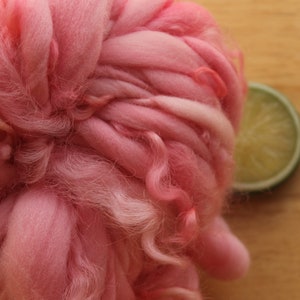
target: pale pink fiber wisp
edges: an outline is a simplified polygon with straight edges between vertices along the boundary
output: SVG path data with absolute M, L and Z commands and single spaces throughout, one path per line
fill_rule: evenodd
M 202 300 L 198 270 L 202 269 L 213 276 L 224 279 L 237 278 L 245 273 L 249 260 L 247 251 L 240 241 L 233 235 L 221 216 L 232 178 L 234 141 L 240 121 L 245 91 L 242 69 L 234 63 L 239 53 L 226 47 L 222 33 L 211 15 L 203 8 L 192 3 L 183 3 L 166 0 L 0 0 L 0 296 L 0 300 L 142 300 L 169 299 Z

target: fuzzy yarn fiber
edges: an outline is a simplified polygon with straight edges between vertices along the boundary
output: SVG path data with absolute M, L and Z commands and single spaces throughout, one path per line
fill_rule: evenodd
M 243 275 L 249 262 L 248 254 L 241 242 L 235 237 L 220 216 L 232 177 L 234 140 L 241 115 L 245 89 L 241 71 L 234 62 L 239 55 L 225 46 L 223 35 L 212 17 L 205 9 L 194 4 L 160 0 L 0 0 L 0 296 L 0 300 L 65 300 L 202 299 L 198 272 L 200 268 L 219 278 L 229 279 Z

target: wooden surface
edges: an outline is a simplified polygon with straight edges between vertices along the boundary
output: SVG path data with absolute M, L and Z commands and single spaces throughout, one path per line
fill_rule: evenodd
M 250 271 L 244 279 L 234 282 L 225 283 L 205 277 L 202 282 L 205 299 L 218 300 L 300 300 L 300 167 L 294 174 L 284 184 L 269 192 L 258 195 L 242 196 L 237 199 L 226 217 L 232 228 L 248 247 L 252 258 L 252 263 Z M 225 31 L 239 44 L 245 55 L 245 67 L 248 80 L 262 82 L 270 85 L 284 93 L 295 105 L 300 112 L 300 0 L 193 0 L 209 8 Z

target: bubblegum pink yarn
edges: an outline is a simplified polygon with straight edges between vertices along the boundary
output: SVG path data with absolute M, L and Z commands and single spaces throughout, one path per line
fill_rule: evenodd
M 238 55 L 226 47 L 222 34 L 213 18 L 204 8 L 192 3 L 180 3 L 169 0 L 0 0 L 0 270 L 0 300 L 65 300 L 202 299 L 198 271 L 199 267 L 218 278 L 229 279 L 245 274 L 249 260 L 247 250 L 232 233 L 220 215 L 230 185 L 234 165 L 233 158 L 234 140 L 242 113 L 244 94 L 244 80 L 240 70 L 233 62 Z

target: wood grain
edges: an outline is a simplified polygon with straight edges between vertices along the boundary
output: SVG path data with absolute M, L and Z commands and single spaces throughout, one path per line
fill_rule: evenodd
M 205 299 L 218 300 L 289 300 L 300 299 L 300 171 L 299 167 L 295 172 L 285 183 L 271 191 L 260 194 L 236 196 L 226 217 L 232 228 L 248 247 L 252 258 L 252 263 L 249 273 L 245 278 L 235 282 L 222 282 L 203 276 L 202 283 Z M 286 95 L 300 112 L 300 0 L 287 0 L 283 1 L 275 0 L 193 0 L 209 9 L 214 15 L 225 32 L 238 43 L 245 56 L 245 70 L 248 80 L 261 82 L 272 86 Z

